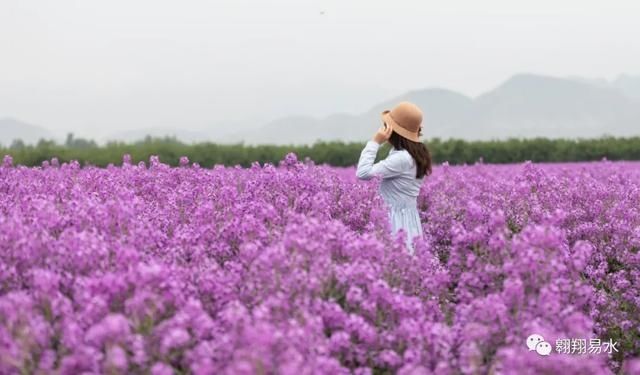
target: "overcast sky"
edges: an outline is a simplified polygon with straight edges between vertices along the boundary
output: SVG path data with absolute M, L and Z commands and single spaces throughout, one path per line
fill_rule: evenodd
M 58 131 L 72 130 L 81 135 L 102 135 L 127 128 L 176 127 L 191 129 L 220 126 L 222 131 L 236 121 L 263 123 L 280 116 L 296 114 L 325 115 L 339 111 L 362 112 L 377 102 L 412 89 L 441 86 L 473 96 L 490 89 L 515 73 L 526 72 L 559 76 L 579 75 L 588 77 L 612 79 L 621 73 L 640 74 L 640 2 L 631 0 L 553 0 L 519 1 L 507 0 L 387 1 L 365 0 L 107 0 L 1 0 L 0 5 L 0 117 L 13 117 Z

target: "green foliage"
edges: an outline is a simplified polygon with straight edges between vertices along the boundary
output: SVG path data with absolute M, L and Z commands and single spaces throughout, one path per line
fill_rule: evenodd
M 180 156 L 185 156 L 204 167 L 210 167 L 216 164 L 249 166 L 252 162 L 271 163 L 275 164 L 290 152 L 296 153 L 299 159 L 310 158 L 319 164 L 324 163 L 335 166 L 348 166 L 356 164 L 364 143 L 318 142 L 312 145 L 288 146 L 267 145 L 249 146 L 242 143 L 234 144 L 219 144 L 207 142 L 192 144 L 183 143 L 171 137 L 159 138 L 148 137 L 135 143 L 111 142 L 102 146 L 97 145 L 94 141 L 74 138 L 71 133 L 63 146 L 47 140 L 41 140 L 35 145 L 26 145 L 20 141 L 14 141 L 10 147 L 0 147 L 0 155 L 11 154 L 15 163 L 30 166 L 40 165 L 44 161 L 56 157 L 62 162 L 77 160 L 82 164 L 105 166 L 111 163 L 120 165 L 124 154 L 131 154 L 133 162 L 148 161 L 151 155 L 158 155 L 161 161 L 173 165 L 178 165 Z M 609 160 L 640 160 L 640 137 L 619 138 L 607 136 L 593 139 L 548 139 L 544 138 L 479 141 L 467 141 L 456 139 L 443 140 L 435 138 L 426 142 L 436 164 L 447 161 L 451 164 L 470 164 L 481 160 L 486 163 L 511 163 L 529 160 L 536 162 L 590 161 L 605 158 Z M 378 159 L 384 158 L 390 145 L 385 145 L 378 155 Z

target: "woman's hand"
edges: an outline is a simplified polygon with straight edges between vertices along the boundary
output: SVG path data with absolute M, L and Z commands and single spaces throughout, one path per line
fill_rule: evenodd
M 372 140 L 376 142 L 376 143 L 381 144 L 387 141 L 391 135 L 392 131 L 391 127 L 387 125 L 386 128 L 383 124 L 374 135 Z

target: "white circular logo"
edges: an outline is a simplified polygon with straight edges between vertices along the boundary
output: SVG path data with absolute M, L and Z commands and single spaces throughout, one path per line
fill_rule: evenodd
M 527 338 L 526 342 L 527 348 L 528 346 L 529 351 L 534 351 L 536 347 L 537 344 L 544 341 L 544 339 L 541 335 L 537 334 L 532 334 Z

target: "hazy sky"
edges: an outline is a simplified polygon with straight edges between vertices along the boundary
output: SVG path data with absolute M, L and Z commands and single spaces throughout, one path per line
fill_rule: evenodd
M 381 100 L 411 89 L 441 86 L 473 96 L 490 89 L 513 74 L 525 72 L 563 76 L 578 75 L 611 79 L 621 73 L 640 74 L 640 1 L 555 0 L 518 1 L 508 0 L 387 1 L 365 0 L 182 0 L 178 1 L 150 0 L 1 0 L 0 5 L 0 117 L 9 116 L 60 131 L 72 130 L 81 135 L 102 135 L 128 128 L 179 127 L 190 129 L 220 126 L 221 132 L 233 126 L 232 120 L 261 124 L 280 116 L 295 114 L 324 115 L 338 111 L 361 112 Z

